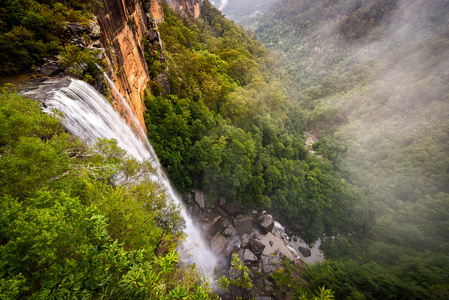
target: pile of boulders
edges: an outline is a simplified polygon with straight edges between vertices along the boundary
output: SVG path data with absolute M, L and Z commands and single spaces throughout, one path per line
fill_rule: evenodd
M 222 274 L 228 275 L 232 273 L 230 262 L 233 254 L 237 254 L 238 258 L 249 268 L 252 280 L 261 280 L 261 284 L 265 287 L 268 294 L 273 284 L 267 280 L 268 275 L 284 267 L 282 261 L 289 258 L 292 263 L 300 263 L 299 257 L 289 245 L 288 238 L 284 232 L 275 224 L 275 220 L 268 213 L 256 210 L 247 211 L 241 204 L 233 202 L 227 202 L 224 197 L 207 209 L 205 208 L 203 192 L 199 190 L 195 190 L 186 196 L 186 200 L 189 205 L 189 212 L 203 232 L 205 238 L 209 243 L 212 250 L 219 259 L 219 268 Z M 262 274 L 259 278 L 254 274 Z

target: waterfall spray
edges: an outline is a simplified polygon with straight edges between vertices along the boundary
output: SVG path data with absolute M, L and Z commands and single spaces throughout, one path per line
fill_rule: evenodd
M 36 91 L 27 92 L 26 94 L 35 94 L 44 104 L 44 111 L 50 113 L 55 109 L 63 114 L 63 123 L 69 132 L 77 136 L 84 142 L 89 144 L 100 138 L 116 139 L 120 147 L 139 160 L 151 159 L 154 166 L 158 172 L 157 179 L 165 188 L 166 192 L 175 203 L 181 205 L 181 214 L 186 223 L 185 232 L 188 236 L 181 247 L 189 250 L 187 255 L 181 255 L 181 259 L 188 264 L 195 263 L 198 267 L 213 268 L 216 263 L 216 258 L 202 237 L 200 232 L 191 219 L 177 194 L 167 178 L 151 145 L 146 138 L 144 143 L 136 135 L 121 117 L 101 94 L 88 84 L 82 81 L 70 78 L 68 86 L 56 87 L 60 81 L 48 81 Z M 136 118 L 134 126 L 139 126 L 141 132 L 144 132 Z M 121 96 L 111 81 L 109 79 L 112 88 Z M 38 94 L 45 95 L 45 98 L 39 96 Z M 51 90 L 44 92 L 47 88 Z M 124 101 L 124 105 L 128 104 Z

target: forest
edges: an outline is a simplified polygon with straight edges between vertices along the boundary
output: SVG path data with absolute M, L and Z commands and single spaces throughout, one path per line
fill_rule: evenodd
M 284 221 L 296 222 L 304 226 L 304 236 L 313 242 L 325 232 L 332 234 L 362 230 L 366 223 L 366 202 L 363 195 L 343 180 L 328 161 L 307 155 L 304 144 L 305 122 L 304 112 L 287 97 L 281 82 L 281 75 L 278 71 L 279 62 L 273 54 L 265 50 L 261 44 L 226 18 L 206 1 L 202 7 L 201 17 L 197 20 L 182 20 L 169 10 L 165 9 L 165 22 L 159 26 L 169 67 L 170 92 L 166 93 L 155 80 L 153 92 L 145 97 L 146 108 L 145 118 L 150 140 L 162 164 L 170 174 L 170 178 L 181 194 L 194 187 L 205 191 L 207 203 L 211 204 L 223 195 L 227 200 L 240 202 L 247 207 L 256 207 L 268 209 Z M 159 63 L 152 66 L 162 69 Z
M 250 32 L 227 19 L 206 0 L 197 19 L 182 17 L 164 5 L 164 22 L 158 24 L 166 59 L 143 40 L 151 81 L 143 99 L 148 137 L 176 189 L 183 195 L 194 188 L 204 190 L 207 207 L 222 197 L 249 207 L 268 211 L 285 224 L 301 227 L 301 235 L 311 243 L 322 236 L 326 261 L 305 267 L 284 262 L 285 268 L 269 278 L 276 283 L 277 298 L 322 299 L 340 299 L 449 299 L 449 117 L 448 102 L 449 8 L 447 1 L 355 0 L 281 0 L 261 16 L 251 19 Z M 0 95 L 0 299 L 28 298 L 49 299 L 73 298 L 136 299 L 214 299 L 218 296 L 193 266 L 180 265 L 176 249 L 183 236 L 179 209 L 168 203 L 163 188 L 148 177 L 154 171 L 149 161 L 137 162 L 111 141 L 102 139 L 90 147 L 66 133 L 59 119 L 42 114 L 40 104 L 17 94 L 13 86 L 5 86 Z M 6 0 L 0 6 L 0 74 L 30 70 L 57 54 L 66 66 L 78 63 L 96 64 L 94 54 L 65 44 L 68 38 L 62 27 L 66 21 L 87 22 L 102 3 L 97 1 Z M 312 153 L 305 146 L 305 134 L 312 132 L 320 137 Z M 89 82 L 98 73 L 73 74 Z M 160 82 L 160 75 L 168 78 L 169 88 Z
M 447 17 L 449 7 L 446 1 L 407 1 L 385 0 L 357 1 L 299 1 L 283 0 L 251 25 L 263 43 L 282 56 L 290 95 L 302 109 L 307 127 L 319 132 L 320 141 L 315 144 L 315 150 L 329 159 L 340 176 L 365 196 L 368 206 L 368 222 L 362 234 L 342 235 L 325 243 L 326 262 L 312 266 L 306 276 L 311 285 L 331 287 L 336 293 L 336 298 L 349 299 L 444 299 L 448 297 L 448 209 L 449 205 L 448 114 L 448 41 L 449 24 Z
M 199 285 L 203 278 L 191 267 L 178 265 L 177 243 L 182 237 L 183 222 L 178 209 L 166 199 L 164 191 L 158 184 L 148 179 L 153 170 L 149 161 L 137 162 L 118 147 L 115 141 L 101 140 L 89 148 L 75 137 L 66 133 L 58 118 L 48 116 L 41 111 L 40 103 L 23 97 L 5 87 L 0 94 L 0 207 L 1 214 L 0 233 L 0 298 L 5 299 L 63 299 L 67 298 L 98 299 L 180 299 L 189 295 L 189 299 L 215 298 L 212 288 L 207 285 Z

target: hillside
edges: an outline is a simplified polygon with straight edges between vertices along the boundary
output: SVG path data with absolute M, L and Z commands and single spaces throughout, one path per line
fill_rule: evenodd
M 350 221 L 342 217 L 360 211 L 364 203 L 350 185 L 344 182 L 327 162 L 308 155 L 304 147 L 304 119 L 300 110 L 291 104 L 281 85 L 278 59 L 245 31 L 230 21 L 205 0 L 198 19 L 198 1 L 190 1 L 192 14 L 181 9 L 186 2 L 156 3 L 109 1 L 92 6 L 76 1 L 65 3 L 31 0 L 26 2 L 7 1 L 7 9 L 1 9 L 2 72 L 31 71 L 30 77 L 41 77 L 32 84 L 40 84 L 49 76 L 59 89 L 68 87 L 84 101 L 87 95 L 95 94 L 94 103 L 112 104 L 118 113 L 138 128 L 140 108 L 131 113 L 134 104 L 146 105 L 145 122 L 148 134 L 166 172 L 181 193 L 189 194 L 194 189 L 204 191 L 206 208 L 221 198 L 232 204 L 240 203 L 240 213 L 268 209 L 282 219 L 297 223 L 305 237 L 313 240 L 324 232 L 359 231 L 364 225 L 365 215 L 357 213 Z M 7 85 L 0 93 L 0 204 L 2 209 L 0 233 L 2 261 L 0 265 L 0 297 L 8 299 L 26 298 L 179 299 L 213 299 L 218 297 L 195 267 L 181 264 L 176 250 L 183 242 L 184 223 L 177 207 L 166 199 L 178 197 L 155 179 L 155 163 L 133 159 L 113 141 L 102 140 L 89 147 L 66 132 L 71 127 L 59 125 L 61 120 L 42 114 L 39 102 L 18 95 L 13 85 Z M 279 297 L 301 293 L 311 297 L 313 292 L 305 286 L 296 291 L 286 289 L 272 290 L 273 285 L 283 286 L 283 279 L 297 277 L 303 265 L 269 253 L 267 265 L 275 258 L 276 264 L 257 276 L 258 288 L 252 288 L 248 267 L 255 273 L 262 265 L 260 251 L 257 258 L 250 250 L 261 246 L 252 235 L 251 241 L 239 252 L 251 258 L 224 262 L 226 277 L 216 278 L 224 289 L 219 294 L 232 300 L 239 295 L 275 295 Z M 108 97 L 110 103 L 84 82 L 67 79 L 68 75 L 97 85 Z M 71 116 L 76 128 L 92 113 L 85 110 Z M 54 100 L 47 89 L 39 90 L 39 99 Z M 148 17 L 147 11 L 158 13 L 159 23 Z M 320 287 L 320 294 L 331 296 L 331 290 Z M 62 102 L 74 104 L 77 100 L 63 96 Z M 103 75 L 104 67 L 119 87 Z M 40 26 L 32 26 L 30 19 L 42 21 Z M 119 97 L 119 90 L 126 90 L 126 97 Z M 280 274 L 275 278 L 267 277 L 269 272 Z M 49 19 L 49 15 L 57 16 L 56 23 Z M 146 89 L 141 98 L 142 80 Z M 120 106 L 129 106 L 126 115 Z M 128 128 L 123 122 L 119 128 Z M 244 216 L 252 223 L 252 217 Z
M 252 26 L 261 41 L 282 56 L 290 95 L 306 114 L 308 128 L 319 133 L 320 141 L 314 149 L 326 156 L 339 171 L 343 178 L 360 189 L 368 198 L 370 223 L 364 234 L 338 238 L 326 246 L 328 257 L 345 260 L 339 262 L 331 260 L 314 268 L 309 279 L 318 284 L 326 283 L 334 288 L 337 297 L 352 299 L 442 299 L 447 297 L 447 262 L 449 257 L 448 232 L 449 183 L 448 137 L 449 95 L 448 84 L 449 26 L 447 1 L 406 1 L 384 0 L 360 1 L 299 1 L 281 0 L 270 11 L 261 16 Z M 395 274 L 394 278 L 386 278 L 386 273 Z
M 327 261 L 311 266 L 276 256 L 278 269 L 262 270 L 261 256 L 255 257 L 257 233 L 239 252 L 245 256 L 230 262 L 220 283 L 225 289 L 217 293 L 192 266 L 180 265 L 176 249 L 182 243 L 184 223 L 177 208 L 166 201 L 166 190 L 151 179 L 155 171 L 148 161 L 139 162 L 129 156 L 112 141 L 102 140 L 89 147 L 67 133 L 58 120 L 42 113 L 38 103 L 18 95 L 10 85 L 0 91 L 0 255 L 0 298 L 205 299 L 265 296 L 282 299 L 338 299 L 447 299 L 449 295 L 449 137 L 449 56 L 449 6 L 445 0 L 426 1 L 376 0 L 281 0 L 251 25 L 259 38 L 230 21 L 207 1 L 180 1 L 107 1 L 103 3 L 77 0 L 63 2 L 34 0 L 20 1 L 8 0 L 0 10 L 0 73 L 34 70 L 50 58 L 57 71 L 101 86 L 106 80 L 101 73 L 109 63 L 109 73 L 130 99 L 130 106 L 139 105 L 137 120 L 146 126 L 149 139 L 176 190 L 187 198 L 196 190 L 204 194 L 204 212 L 223 200 L 247 212 L 266 210 L 311 242 L 322 236 Z M 255 8 L 255 1 L 229 2 L 225 7 L 238 18 Z M 96 27 L 93 16 L 101 10 L 102 33 L 93 35 L 93 28 L 72 36 L 66 28 Z M 314 153 L 305 147 L 305 136 L 318 135 Z M 87 45 L 103 43 L 105 54 Z M 103 88 L 113 104 L 116 99 Z M 268 2 L 258 1 L 265 9 Z

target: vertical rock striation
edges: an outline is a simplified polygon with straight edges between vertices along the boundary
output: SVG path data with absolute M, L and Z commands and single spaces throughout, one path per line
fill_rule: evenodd
M 179 13 L 184 16 L 187 14 L 194 17 L 194 18 L 198 18 L 200 14 L 201 0 L 164 0 L 167 4 L 171 8 Z
M 124 104 L 113 94 L 116 109 L 122 114 L 136 133 L 141 134 L 132 120 L 136 119 L 142 128 L 146 131 L 143 117 L 144 105 L 142 100 L 144 90 L 147 86 L 149 78 L 148 69 L 145 59 L 142 39 L 154 40 L 153 47 L 160 47 L 159 51 L 163 54 L 160 37 L 156 29 L 156 23 L 164 20 L 163 11 L 159 0 L 104 0 L 104 4 L 98 15 L 98 20 L 101 30 L 101 44 L 105 51 L 106 59 L 110 67 L 108 73 L 124 100 L 129 106 L 134 116 L 130 116 Z M 200 13 L 201 0 L 164 0 L 170 7 L 183 15 L 189 14 L 197 18 Z M 162 55 L 161 59 L 166 58 Z
M 128 103 L 134 115 L 142 127 L 145 128 L 143 117 L 144 106 L 141 99 L 144 90 L 149 79 L 147 66 L 145 61 L 144 52 L 141 42 L 145 37 L 146 32 L 151 29 L 145 9 L 141 1 L 131 0 L 105 0 L 103 7 L 99 14 L 98 19 L 101 29 L 101 43 L 105 50 L 106 57 L 111 68 L 109 71 L 111 79 L 113 80 L 118 90 L 123 96 L 124 100 Z M 117 105 L 116 109 L 122 113 L 127 120 L 132 120 L 132 117 L 126 115 L 125 110 L 120 101 L 115 101 Z

